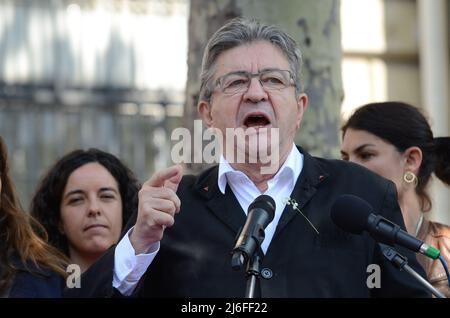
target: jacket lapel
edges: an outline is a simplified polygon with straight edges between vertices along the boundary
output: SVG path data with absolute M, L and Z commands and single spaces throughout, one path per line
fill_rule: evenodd
M 303 209 L 314 195 L 315 194 L 320 183 L 328 177 L 328 173 L 320 166 L 317 160 L 316 160 L 298 146 L 300 152 L 304 155 L 304 163 L 303 168 L 290 197 L 298 203 L 298 207 L 308 218 L 308 214 Z M 294 217 L 300 213 L 298 211 L 293 209 L 291 205 L 286 205 L 281 216 L 274 235 L 274 239 L 279 234 Z
M 246 221 L 246 215 L 229 186 L 226 187 L 225 194 L 221 193 L 218 187 L 218 165 L 204 172 L 200 177 L 195 186 L 198 193 L 205 198 L 207 208 L 219 219 L 237 234 Z M 291 196 L 299 204 L 298 208 L 303 209 L 307 204 L 316 192 L 318 185 L 328 177 L 328 173 L 320 166 L 319 162 L 299 147 L 300 152 L 304 155 L 304 163 L 302 171 L 297 181 Z M 280 233 L 293 218 L 293 217 L 300 214 L 290 206 L 286 205 L 279 222 L 275 233 L 274 238 Z
M 196 185 L 197 192 L 206 199 L 206 205 L 209 210 L 212 213 L 225 224 L 234 232 L 237 234 L 246 221 L 246 215 L 240 205 L 229 186 L 226 187 L 225 194 L 221 193 L 218 186 L 218 166 L 217 166 L 207 171 L 202 177 L 201 175 Z

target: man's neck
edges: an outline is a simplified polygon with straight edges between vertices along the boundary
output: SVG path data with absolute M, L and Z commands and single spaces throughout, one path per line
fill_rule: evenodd
M 262 194 L 268 189 L 268 181 L 274 177 L 277 173 L 286 160 L 290 153 L 292 149 L 291 147 L 289 150 L 280 155 L 280 159 L 277 165 L 274 173 L 266 174 L 261 173 L 263 167 L 268 165 L 267 164 L 257 163 L 230 163 L 231 166 L 236 170 L 243 172 L 255 185 L 259 189 Z

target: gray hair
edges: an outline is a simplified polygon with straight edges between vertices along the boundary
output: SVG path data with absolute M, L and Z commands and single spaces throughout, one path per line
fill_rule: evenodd
M 244 44 L 260 40 L 267 41 L 279 48 L 287 57 L 295 81 L 296 93 L 299 94 L 302 90 L 300 75 L 301 59 L 301 53 L 294 39 L 281 29 L 273 25 L 263 25 L 257 19 L 241 18 L 233 19 L 216 31 L 208 42 L 203 55 L 201 77 L 200 100 L 210 101 L 213 90 L 211 86 L 211 81 L 216 70 L 215 63 L 220 54 L 225 51 Z

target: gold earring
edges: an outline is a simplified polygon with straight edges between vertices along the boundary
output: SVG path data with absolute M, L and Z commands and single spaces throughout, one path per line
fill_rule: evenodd
M 418 183 L 418 179 L 417 177 L 413 172 L 409 171 L 408 171 L 404 173 L 403 179 L 404 181 L 409 184 L 413 183 L 415 187 Z

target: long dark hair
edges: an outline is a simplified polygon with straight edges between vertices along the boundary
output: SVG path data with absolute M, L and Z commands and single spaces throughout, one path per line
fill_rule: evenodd
M 60 233 L 59 227 L 61 218 L 60 207 L 64 190 L 69 177 L 73 171 L 86 164 L 94 162 L 98 163 L 108 170 L 118 183 L 120 193 L 122 200 L 122 228 L 126 225 L 128 218 L 137 210 L 138 202 L 138 192 L 140 188 L 140 184 L 132 171 L 113 155 L 95 148 L 87 150 L 75 150 L 67 154 L 57 161 L 48 171 L 40 183 L 32 199 L 30 210 L 31 214 L 42 223 L 49 235 L 49 242 L 54 246 L 64 253 L 69 256 L 68 242 L 66 236 Z
M 67 275 L 65 271 L 68 259 L 54 248 L 46 243 L 46 235 L 45 231 L 39 223 L 22 209 L 20 202 L 9 172 L 9 165 L 6 147 L 0 136 L 0 172 L 1 184 L 0 207 L 0 295 L 4 293 L 10 286 L 13 278 L 18 269 L 14 260 L 15 258 L 22 263 L 23 267 L 34 272 L 34 268 L 44 268 L 49 269 L 59 274 L 63 277 Z M 37 231 L 44 237 L 38 237 Z
M 416 188 L 416 192 L 421 200 L 421 206 L 423 211 L 430 211 L 432 204 L 429 195 L 426 190 L 427 185 L 433 172 L 435 172 L 436 176 L 449 186 L 450 184 L 450 137 L 433 138 L 433 133 L 427 120 L 418 108 L 402 102 L 391 102 L 372 103 L 365 105 L 355 111 L 342 128 L 342 134 L 344 138 L 347 128 L 366 131 L 380 138 L 396 147 L 397 150 L 402 153 L 409 148 L 415 146 L 421 149 L 422 153 L 422 162 L 418 174 L 418 183 Z

